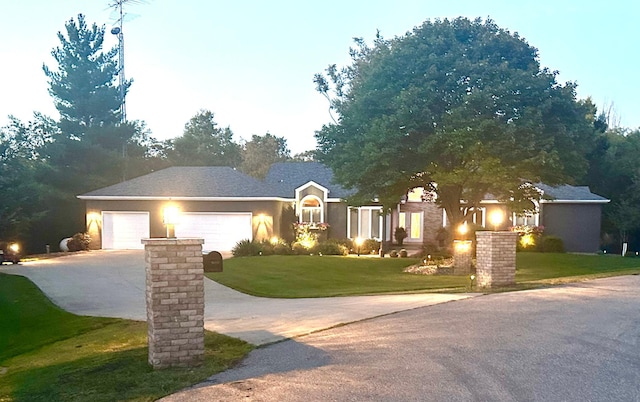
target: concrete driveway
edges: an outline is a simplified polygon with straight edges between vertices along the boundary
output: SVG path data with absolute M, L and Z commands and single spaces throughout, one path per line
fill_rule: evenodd
M 572 284 L 556 288 L 496 294 L 407 311 L 328 330 L 254 350 L 240 366 L 214 376 L 196 387 L 167 397 L 163 401 L 476 401 L 640 401 L 640 276 L 625 276 Z
M 405 310 L 468 298 L 475 294 L 427 294 L 298 299 L 274 299 L 249 296 L 238 292 L 205 278 L 205 328 L 245 340 L 256 345 L 261 345 L 306 334 L 344 324 Z M 33 281 L 52 301 L 65 310 L 82 315 L 125 318 L 139 320 L 146 320 L 144 251 L 119 251 L 101 250 L 30 262 L 24 262 L 17 266 L 2 265 L 0 272 L 22 275 Z

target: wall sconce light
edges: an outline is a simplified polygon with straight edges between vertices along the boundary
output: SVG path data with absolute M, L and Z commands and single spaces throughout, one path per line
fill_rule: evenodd
M 180 212 L 178 208 L 174 206 L 169 206 L 164 208 L 163 215 L 163 222 L 166 226 L 167 233 L 166 236 L 168 238 L 175 238 L 175 226 L 178 222 Z

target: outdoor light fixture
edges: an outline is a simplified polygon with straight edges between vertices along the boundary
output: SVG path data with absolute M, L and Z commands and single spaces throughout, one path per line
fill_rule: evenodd
M 489 219 L 490 223 L 494 226 L 494 231 L 496 231 L 503 221 L 504 217 L 503 212 L 500 210 L 495 210 L 490 214 Z
M 465 223 L 460 224 L 458 228 L 458 233 L 461 235 L 462 239 L 465 239 L 467 232 L 468 234 L 468 229 L 467 222 L 463 222 Z
M 279 243 L 279 238 L 277 236 L 273 236 L 270 240 L 270 243 L 275 246 L 276 245 Z
M 166 226 L 167 233 L 166 236 L 168 238 L 175 238 L 175 226 L 178 222 L 180 212 L 178 208 L 174 206 L 169 206 L 164 209 L 163 218 L 163 222 Z
M 357 255 L 360 256 L 361 245 L 362 246 L 364 242 L 364 239 L 360 237 L 358 237 L 355 239 L 355 243 L 357 248 Z

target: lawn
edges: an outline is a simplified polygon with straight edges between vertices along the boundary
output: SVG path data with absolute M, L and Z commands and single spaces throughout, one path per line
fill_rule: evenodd
M 59 309 L 46 298 L 37 287 L 24 277 L 0 274 L 0 401 L 105 401 L 122 400 L 151 401 L 199 382 L 217 372 L 223 371 L 242 359 L 253 347 L 242 341 L 215 333 L 207 332 L 205 336 L 205 364 L 195 369 L 178 369 L 154 370 L 147 364 L 147 323 L 126 320 L 77 316 Z
M 268 297 L 294 298 L 433 291 L 463 292 L 469 290 L 469 277 L 437 275 L 431 276 L 404 273 L 403 269 L 407 266 L 418 263 L 418 259 L 404 258 L 388 258 L 321 256 L 261 256 L 253 257 L 232 258 L 224 261 L 224 272 L 206 274 L 209 278 L 247 294 Z M 562 280 L 567 281 L 640 272 L 640 258 L 624 258 L 616 256 L 539 253 L 518 253 L 516 280 L 521 287 L 534 287 Z

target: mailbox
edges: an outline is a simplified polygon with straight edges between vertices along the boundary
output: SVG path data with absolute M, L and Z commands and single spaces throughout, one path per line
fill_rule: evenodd
M 215 250 L 204 255 L 203 258 L 204 272 L 223 272 L 223 259 L 221 254 Z

